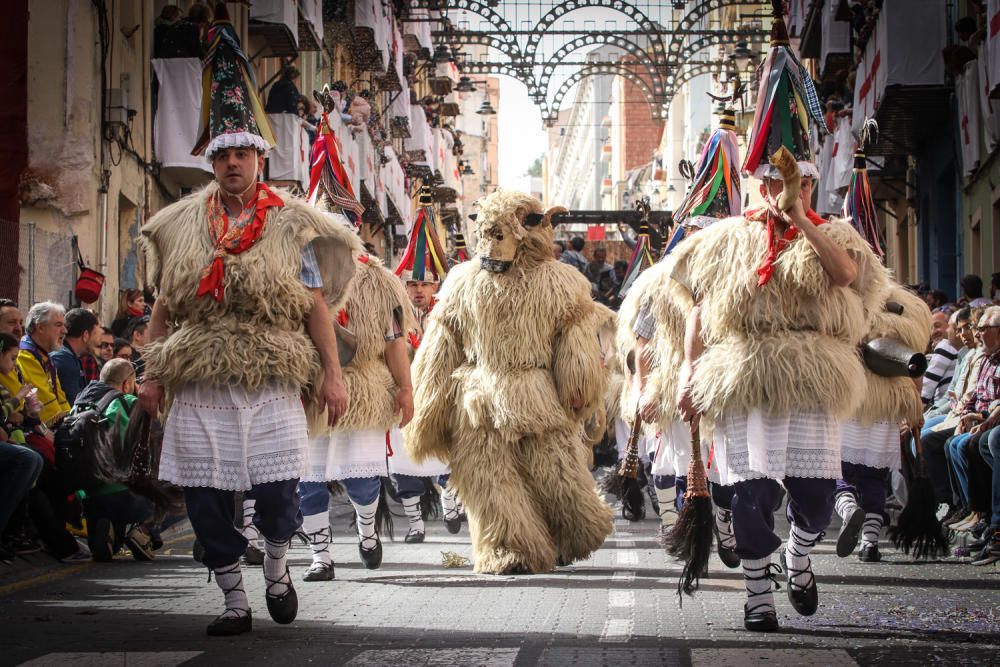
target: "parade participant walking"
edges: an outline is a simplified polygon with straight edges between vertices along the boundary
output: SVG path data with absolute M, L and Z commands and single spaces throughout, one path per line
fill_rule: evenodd
M 703 413 L 715 424 L 716 457 L 736 486 L 732 506 L 737 555 L 741 556 L 747 593 L 744 626 L 751 631 L 775 631 L 778 627 L 772 589 L 776 569 L 770 556 L 782 543 L 774 531 L 774 513 L 783 485 L 789 496 L 790 533 L 783 560 L 788 576 L 787 594 L 798 614 L 812 615 L 818 607 L 818 593 L 809 555 L 831 520 L 836 479 L 841 477 L 839 419 L 852 413 L 864 392 L 864 372 L 856 349 L 866 332 L 869 315 L 883 304 L 886 274 L 864 239 L 847 223 L 825 221 L 809 209 L 816 169 L 810 162 L 806 115 L 788 114 L 791 108 L 807 109 L 814 122 L 823 123 L 812 82 L 789 49 L 780 3 L 775 2 L 771 49 L 761 68 L 759 100 L 769 101 L 757 106 L 744 169 L 762 179 L 761 194 L 767 206 L 718 223 L 681 243 L 675 250 L 673 277 L 679 303 L 688 311 L 684 359 L 679 380 L 678 407 L 685 419 L 694 421 Z
M 582 425 L 603 405 L 605 384 L 597 337 L 597 317 L 585 278 L 552 258 L 553 232 L 550 219 L 559 209 L 542 210 L 540 202 L 526 194 L 497 191 L 481 201 L 477 219 L 478 261 L 462 263 L 451 271 L 414 361 L 415 417 L 403 433 L 406 449 L 417 464 L 432 456 L 448 461 L 452 471 L 451 482 L 467 507 L 477 572 L 498 574 L 546 572 L 590 555 L 612 530 L 611 510 L 597 495 L 588 468 L 589 456 Z
M 225 598 L 224 611 L 207 626 L 208 635 L 234 635 L 252 630 L 251 610 L 239 560 L 248 543 L 233 523 L 235 492 L 242 491 L 256 501 L 256 525 L 265 538 L 264 574 L 268 612 L 277 623 L 289 623 L 297 616 L 297 598 L 286 561 L 289 539 L 301 525 L 296 487 L 307 463 L 307 422 L 301 396 L 306 388 L 321 401 L 332 426 L 348 407 L 328 306 L 340 303 L 355 272 L 353 254 L 361 249 L 357 238 L 302 201 L 259 182 L 265 152 L 274 142 L 256 95 L 256 83 L 223 3 L 219 3 L 209 35 L 202 117 L 205 132 L 196 150 L 209 157 L 216 178 L 207 187 L 160 211 L 141 229 L 150 281 L 159 291 L 150 320 L 150 342 L 145 349 L 146 377 L 139 394 L 145 409 L 154 414 L 168 404 L 159 474 L 161 479 L 183 487 L 189 519 L 204 550 L 203 563 L 211 569 Z

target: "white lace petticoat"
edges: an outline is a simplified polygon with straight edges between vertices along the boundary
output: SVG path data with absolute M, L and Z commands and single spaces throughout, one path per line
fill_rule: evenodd
M 715 432 L 715 458 L 726 466 L 728 484 L 749 479 L 766 478 L 781 480 L 787 477 L 836 479 L 841 478 L 840 424 L 831 414 L 820 411 L 801 411 L 788 414 L 770 416 L 754 409 L 747 415 L 725 415 L 717 422 Z
M 389 473 L 421 477 L 436 477 L 450 473 L 449 465 L 436 458 L 431 458 L 418 465 L 410 458 L 405 448 L 402 432 L 398 428 L 394 428 L 389 433 L 390 453 L 388 460 Z
M 274 382 L 254 392 L 237 385 L 215 386 L 205 383 L 189 383 L 177 391 L 165 424 L 159 478 L 181 486 L 208 487 L 226 490 L 248 490 L 256 484 L 300 478 L 308 462 L 306 418 L 298 392 Z
M 841 429 L 841 458 L 845 462 L 880 468 L 898 469 L 900 465 L 900 426 L 883 421 L 866 427 L 853 419 L 843 422 Z
M 387 433 L 382 430 L 366 429 L 346 432 L 335 431 L 328 435 L 324 435 L 309 441 L 309 468 L 302 481 L 321 482 L 354 478 L 383 477 L 388 475 L 387 456 Z

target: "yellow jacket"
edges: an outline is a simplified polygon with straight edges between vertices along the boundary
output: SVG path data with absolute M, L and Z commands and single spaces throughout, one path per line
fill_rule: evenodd
M 17 371 L 18 370 L 14 369 L 8 374 L 0 374 L 0 384 L 11 396 L 15 396 L 20 389 L 22 385 L 18 378 Z
M 35 386 L 38 391 L 37 396 L 42 405 L 39 417 L 47 425 L 55 418 L 69 412 L 71 408 L 62 389 L 57 374 L 48 374 L 32 353 L 23 349 L 18 354 L 17 363 L 22 375 L 24 383 L 29 383 Z

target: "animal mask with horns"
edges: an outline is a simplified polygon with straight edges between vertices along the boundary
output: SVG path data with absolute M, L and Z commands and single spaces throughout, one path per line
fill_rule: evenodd
M 495 273 L 502 273 L 514 266 L 524 266 L 544 261 L 555 261 L 552 254 L 553 236 L 552 215 L 568 212 L 564 207 L 553 207 L 543 211 L 541 203 L 535 198 L 523 193 L 506 191 L 497 191 L 478 202 L 479 213 L 468 216 L 475 222 L 478 240 L 477 251 L 482 269 Z

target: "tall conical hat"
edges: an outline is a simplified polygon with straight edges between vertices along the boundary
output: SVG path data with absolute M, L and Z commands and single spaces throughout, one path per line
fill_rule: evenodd
M 868 118 L 864 124 L 860 141 L 854 155 L 854 161 L 851 179 L 843 206 L 843 215 L 849 218 L 851 223 L 862 237 L 868 242 L 877 256 L 884 257 L 883 242 L 878 226 L 877 214 L 867 171 L 865 148 L 869 141 L 871 132 L 877 132 L 878 128 L 874 120 Z
M 330 126 L 328 114 L 324 111 L 320 120 L 317 136 L 312 148 L 311 156 L 310 180 L 307 192 L 307 199 L 315 204 L 321 195 L 325 197 L 331 205 L 338 208 L 358 227 L 361 223 L 361 216 L 365 210 L 356 197 L 340 157 L 339 144 Z
M 435 231 L 433 208 L 429 205 L 419 208 L 410 236 L 406 250 L 395 272 L 404 282 L 416 281 L 423 282 L 439 282 L 447 271 L 446 256 Z
M 768 158 L 784 145 L 798 161 L 812 161 L 809 139 L 809 120 L 815 121 L 820 131 L 825 130 L 819 99 L 811 77 L 789 47 L 788 34 L 782 15 L 782 0 L 772 0 L 773 16 L 770 48 L 757 73 L 759 84 L 755 110 L 743 172 L 758 178 L 770 177 L 771 171 Z
M 207 36 L 208 46 L 203 62 L 202 97 L 199 138 L 192 152 L 193 156 L 205 153 L 210 159 L 214 153 L 224 148 L 252 147 L 263 153 L 275 145 L 273 131 L 259 99 L 253 70 L 240 44 L 239 38 L 230 20 L 224 2 L 216 6 L 215 19 L 209 28 Z
M 693 183 L 684 199 L 673 216 L 676 223 L 693 226 L 704 227 L 718 219 L 739 215 L 742 210 L 739 168 L 739 152 L 735 128 L 735 114 L 732 108 L 724 107 L 718 111 L 719 121 L 718 126 L 712 133 L 703 149 L 696 168 Z

